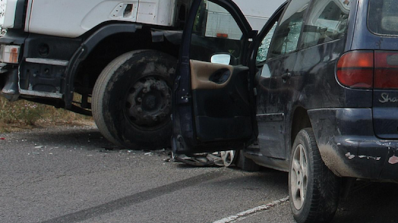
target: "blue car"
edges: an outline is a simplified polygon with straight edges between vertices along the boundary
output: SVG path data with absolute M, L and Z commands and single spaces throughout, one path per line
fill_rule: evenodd
M 241 150 L 240 165 L 243 169 L 252 170 L 262 166 L 289 172 L 289 193 L 292 212 L 297 222 L 328 222 L 334 217 L 340 197 L 356 179 L 368 179 L 380 181 L 396 181 L 398 177 L 398 0 L 292 0 L 285 3 L 273 14 L 260 32 L 253 31 L 237 5 L 228 0 L 194 0 L 190 15 L 186 22 L 176 79 L 174 84 L 173 121 L 174 129 L 172 141 L 174 152 L 178 154 L 190 154 L 223 150 Z M 225 16 L 215 20 L 214 8 Z

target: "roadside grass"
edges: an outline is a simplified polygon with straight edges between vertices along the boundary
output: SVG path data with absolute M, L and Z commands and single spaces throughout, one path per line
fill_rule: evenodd
M 58 109 L 52 106 L 44 105 L 31 102 L 24 100 L 20 100 L 16 102 L 9 102 L 4 98 L 0 97 L 0 133 L 17 131 L 23 129 L 30 129 L 36 127 L 41 127 L 55 125 L 72 125 L 89 124 L 93 122 L 91 117 L 81 115 L 62 109 Z

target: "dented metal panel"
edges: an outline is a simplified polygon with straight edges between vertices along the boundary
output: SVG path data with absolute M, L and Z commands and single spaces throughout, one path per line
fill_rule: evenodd
M 141 23 L 158 25 L 165 26 L 172 26 L 174 19 L 174 11 L 176 7 L 176 0 L 170 0 L 166 1 L 162 0 L 139 0 L 139 7 L 137 17 L 137 22 Z
M 322 158 L 326 165 L 337 175 L 343 177 L 349 177 L 375 179 L 398 179 L 396 172 L 398 169 L 398 140 L 383 140 L 376 137 L 373 130 L 372 108 L 355 109 L 343 108 L 337 109 L 318 109 L 308 111 Z

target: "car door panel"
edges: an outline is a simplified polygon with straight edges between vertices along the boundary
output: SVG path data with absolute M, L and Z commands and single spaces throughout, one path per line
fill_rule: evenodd
M 297 72 L 295 68 L 299 38 L 303 25 L 303 17 L 309 4 L 309 0 L 302 0 L 298 1 L 291 1 L 288 7 L 279 20 L 269 48 L 264 67 L 258 82 L 257 89 L 258 94 L 257 101 L 257 119 L 259 132 L 258 141 L 261 156 L 279 159 L 287 159 L 288 154 L 287 150 L 291 142 L 290 137 L 291 128 L 290 123 L 291 117 L 291 112 L 294 105 L 291 101 L 294 96 L 294 88 L 296 81 Z M 260 47 L 261 53 L 264 47 Z
M 247 65 L 250 40 L 256 33 L 252 32 L 251 27 L 235 3 L 227 0 L 194 0 L 183 36 L 180 57 L 173 95 L 173 121 L 174 129 L 172 143 L 174 152 L 188 154 L 209 151 L 215 151 L 235 149 L 241 149 L 250 139 L 255 137 L 255 128 L 253 124 L 255 120 L 254 102 L 254 92 L 249 87 L 249 68 L 242 65 Z M 230 61 L 235 66 L 210 63 L 213 54 L 228 54 L 232 57 Z M 230 24 L 237 23 L 227 29 L 222 21 L 224 18 Z M 215 21 L 220 26 L 213 26 Z
M 257 118 L 260 133 L 258 138 L 262 156 L 263 155 L 269 157 L 285 159 L 286 157 L 285 143 L 286 139 L 286 107 L 288 102 L 288 98 L 290 98 L 291 82 L 290 77 L 284 78 L 284 75 L 292 74 L 296 58 L 296 53 L 292 53 L 266 62 L 272 75 L 271 77 L 261 82 L 258 88 L 257 87 L 259 93 L 269 96 L 262 101 L 258 100 Z M 265 109 L 260 110 L 258 109 L 264 107 Z M 262 103 L 262 107 L 258 105 Z
M 202 89 L 218 89 L 223 88 L 228 84 L 231 79 L 231 75 L 233 72 L 233 67 L 229 65 L 216 64 L 212 64 L 205 62 L 195 60 L 191 60 L 190 63 L 191 70 L 191 74 L 192 90 Z M 225 76 L 225 81 L 220 82 L 215 80 L 214 76 L 218 74 L 221 76 Z M 219 80 L 224 77 L 220 77 Z
M 252 131 L 251 108 L 249 100 L 249 93 L 247 88 L 248 84 L 248 77 L 249 71 L 247 67 L 239 66 L 234 67 L 229 65 L 214 64 L 191 60 L 191 69 L 192 93 L 194 104 L 194 113 L 197 139 L 202 142 L 236 140 L 250 138 Z M 218 76 L 227 76 L 226 81 L 219 84 L 211 80 L 215 73 Z

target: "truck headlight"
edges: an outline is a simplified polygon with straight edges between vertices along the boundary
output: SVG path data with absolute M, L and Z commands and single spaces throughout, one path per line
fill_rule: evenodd
M 18 62 L 19 54 L 20 50 L 20 46 L 14 45 L 2 45 L 0 48 L 0 62 L 6 63 L 10 63 L 17 64 Z

